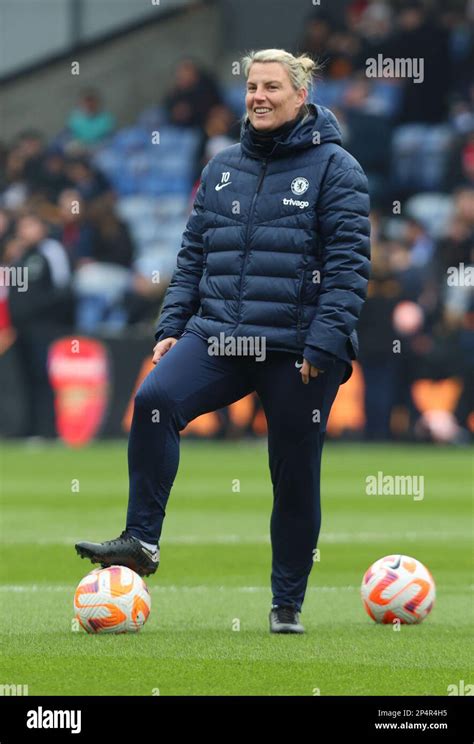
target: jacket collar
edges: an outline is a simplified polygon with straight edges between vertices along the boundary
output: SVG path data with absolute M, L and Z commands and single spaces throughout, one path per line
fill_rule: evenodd
M 250 157 L 259 159 L 266 158 L 278 158 L 287 156 L 290 152 L 306 149 L 314 145 L 314 132 L 319 132 L 319 143 L 332 141 L 340 145 L 342 140 L 340 127 L 334 114 L 324 107 L 309 103 L 307 107 L 307 114 L 299 118 L 289 132 L 283 127 L 274 131 L 279 132 L 273 139 L 273 148 L 264 146 L 255 139 L 249 119 L 244 120 L 241 129 L 241 147 L 244 153 Z

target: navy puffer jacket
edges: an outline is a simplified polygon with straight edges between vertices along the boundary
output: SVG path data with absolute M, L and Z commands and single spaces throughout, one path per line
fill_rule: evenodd
M 250 133 L 248 120 L 242 127 L 241 142 L 222 150 L 206 165 L 185 231 L 174 274 L 166 294 L 155 338 L 180 337 L 186 329 L 207 339 L 211 336 L 265 336 L 267 350 L 281 350 L 299 353 L 323 370 L 338 357 L 349 363 L 344 382 L 352 372 L 351 360 L 358 356 L 358 342 L 355 328 L 366 295 L 370 254 L 369 201 L 366 176 L 358 162 L 341 147 L 341 133 L 337 120 L 327 108 L 310 104 L 308 115 L 300 119 L 286 136 L 278 138 L 271 155 L 263 158 Z

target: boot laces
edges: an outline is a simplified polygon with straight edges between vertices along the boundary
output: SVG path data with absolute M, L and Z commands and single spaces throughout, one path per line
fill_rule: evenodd
M 128 530 L 123 530 L 119 537 L 116 538 L 107 542 L 111 545 L 113 545 L 125 540 L 126 541 L 132 541 L 133 537 L 126 531 Z
M 295 623 L 297 620 L 296 614 L 296 610 L 292 607 L 283 606 L 277 608 L 277 613 L 279 621 L 283 623 Z

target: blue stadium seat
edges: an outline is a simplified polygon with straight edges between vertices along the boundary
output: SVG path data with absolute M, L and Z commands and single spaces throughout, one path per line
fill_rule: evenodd
M 421 222 L 430 236 L 436 239 L 441 238 L 444 234 L 454 210 L 453 198 L 447 194 L 427 192 L 416 194 L 407 201 L 405 207 L 405 213 L 409 216 Z
M 310 98 L 311 102 L 322 105 L 326 107 L 331 108 L 342 104 L 344 94 L 351 83 L 351 79 L 343 79 L 339 80 L 325 80 L 317 81 L 315 88 L 313 88 Z
M 132 126 L 119 130 L 112 140 L 111 145 L 114 150 L 118 150 L 122 152 L 128 152 L 145 148 L 151 143 L 151 131 L 141 126 Z
M 132 223 L 140 220 L 153 219 L 155 212 L 155 200 L 148 196 L 140 195 L 134 195 L 125 198 L 121 198 L 117 201 L 116 210 L 120 217 L 128 222 Z
M 230 85 L 223 89 L 223 94 L 224 102 L 235 114 L 239 118 L 245 113 L 246 109 L 245 104 L 246 88 L 245 84 L 233 84 L 235 85 Z

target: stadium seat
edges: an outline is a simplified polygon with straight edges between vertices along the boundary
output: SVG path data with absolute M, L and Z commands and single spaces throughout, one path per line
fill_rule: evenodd
M 446 125 L 407 124 L 397 127 L 394 131 L 392 141 L 392 157 L 393 185 L 395 189 L 408 189 L 412 191 L 438 191 L 444 178 L 448 158 L 454 135 L 450 127 Z
M 235 85 L 228 85 L 223 91 L 223 96 L 225 104 L 234 112 L 237 117 L 241 117 L 245 112 L 245 104 L 246 86 L 244 85 L 239 84 Z
M 431 193 L 430 192 L 416 194 L 407 201 L 405 210 L 407 215 L 422 223 L 429 234 L 436 239 L 442 237 L 448 223 L 453 213 L 454 206 L 452 197 L 441 193 Z
M 350 80 L 346 79 L 341 80 L 327 81 L 324 80 L 318 81 L 310 96 L 310 101 L 316 104 L 331 108 L 331 107 L 341 105 L 345 93 L 351 82 Z
M 119 130 L 111 142 L 111 146 L 115 151 L 126 152 L 140 150 L 148 146 L 151 141 L 151 135 L 150 130 L 140 126 L 133 126 Z
M 155 200 L 150 197 L 143 195 L 135 195 L 127 197 L 121 198 L 117 201 L 116 210 L 121 218 L 131 223 L 139 220 L 151 218 L 155 212 Z
M 137 121 L 138 125 L 149 131 L 155 130 L 162 127 L 166 121 L 166 109 L 162 106 L 156 105 L 148 108 L 141 112 Z

